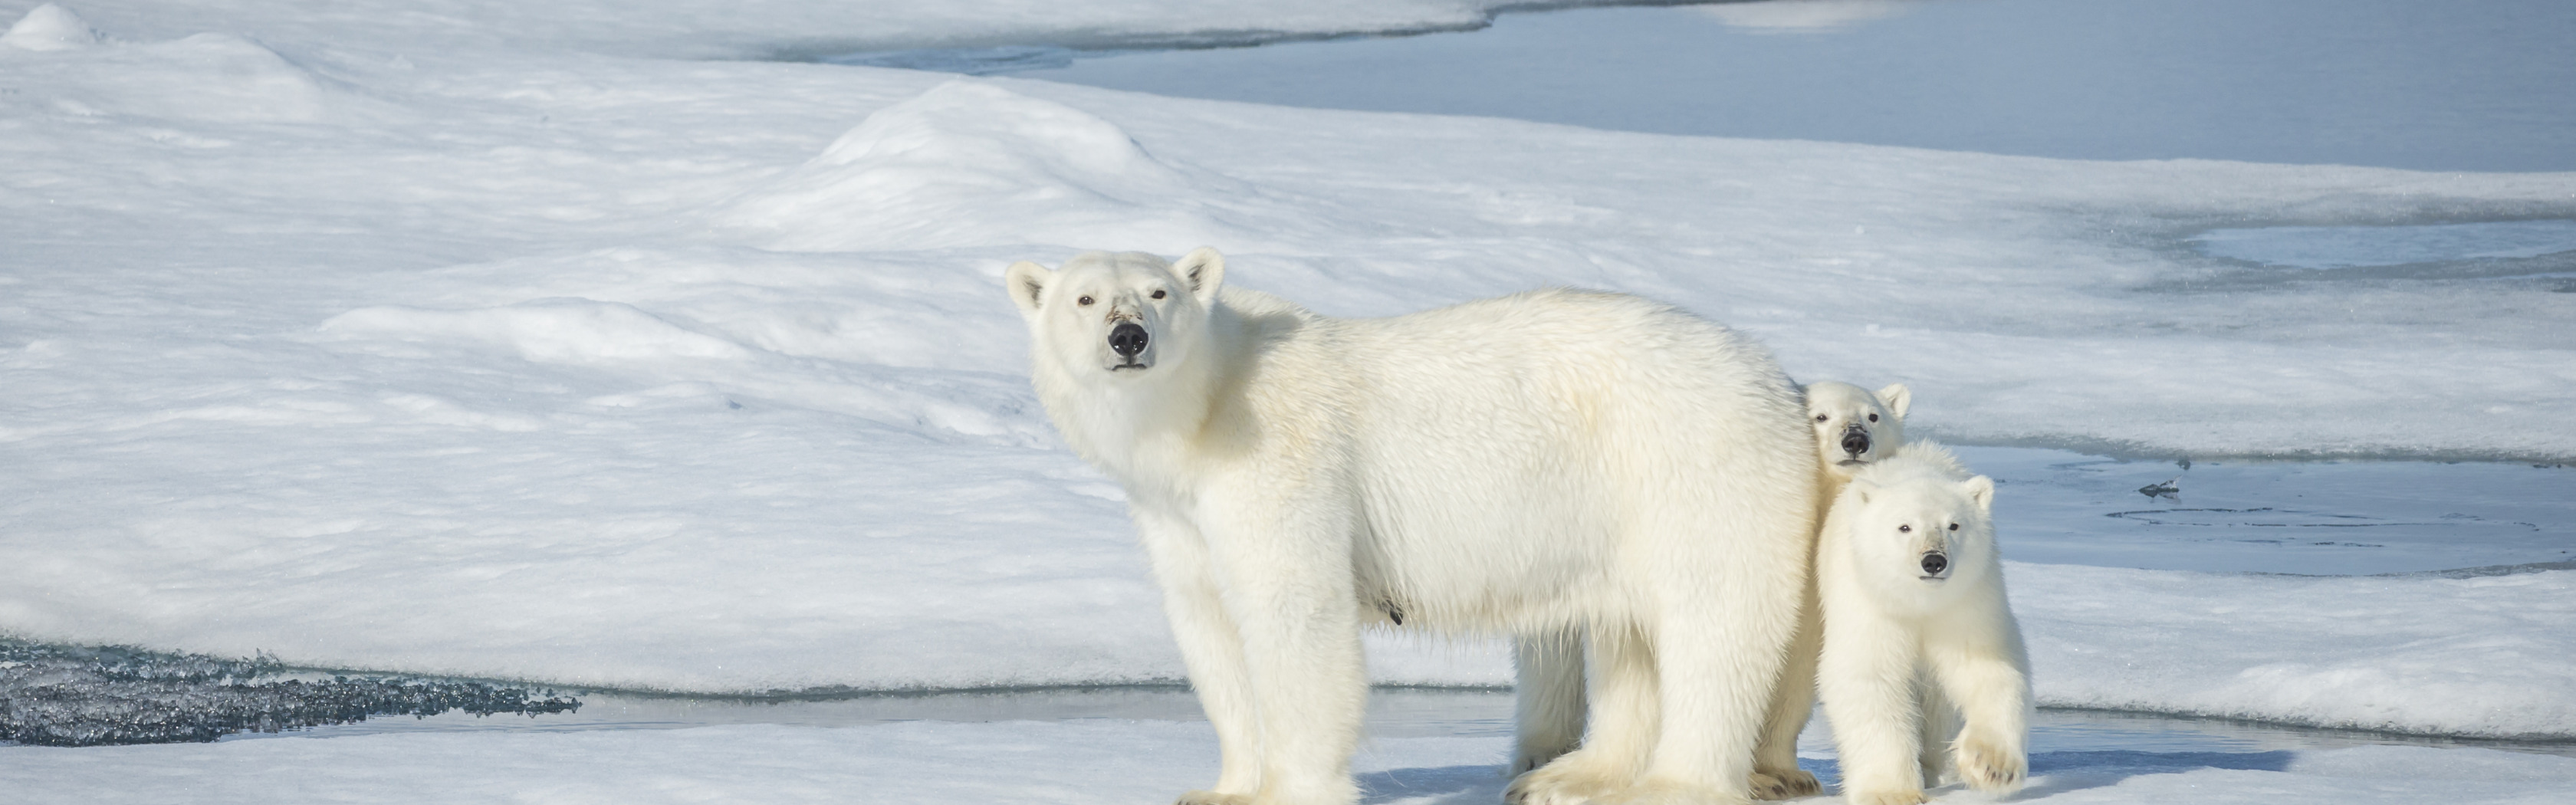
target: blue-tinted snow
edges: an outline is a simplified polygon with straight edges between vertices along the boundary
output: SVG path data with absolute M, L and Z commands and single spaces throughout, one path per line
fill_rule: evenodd
M 2087 159 L 2211 159 L 2484 171 L 2576 170 L 2576 62 L 2564 50 L 2576 30 L 2576 6 L 2554 0 L 2120 0 L 2106 3 L 2051 0 L 1792 0 L 1655 8 L 1613 8 L 1502 15 L 1485 31 L 1391 39 L 1358 38 L 1244 48 L 1114 53 L 1024 61 L 954 51 L 941 62 L 918 52 L 895 57 L 922 68 L 1010 74 L 1161 94 L 1327 108 L 1493 116 L 1646 132 L 1846 142 Z
M 2402 226 L 2221 228 L 2197 234 L 2188 240 L 2206 254 L 2258 263 L 2312 269 L 2329 269 L 2477 260 L 2513 259 L 2576 252 L 2576 220 L 2539 220 Z

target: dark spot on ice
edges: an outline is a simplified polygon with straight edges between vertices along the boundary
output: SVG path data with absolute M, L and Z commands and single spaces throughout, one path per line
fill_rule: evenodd
M 738 410 L 743 408 L 743 405 L 736 401 L 728 400 L 727 403 L 729 409 Z
M 575 697 L 472 681 L 397 677 L 296 678 L 275 658 L 229 659 L 203 655 L 159 653 L 124 647 L 79 647 L 0 639 L 0 741 L 47 746 L 87 746 L 212 741 L 224 735 L 351 723 L 386 715 L 432 716 L 459 709 L 477 715 L 574 712 L 581 704 Z
M 2179 476 L 2141 487 L 2138 491 L 2143 495 L 2152 498 L 2178 499 L 2178 486 Z

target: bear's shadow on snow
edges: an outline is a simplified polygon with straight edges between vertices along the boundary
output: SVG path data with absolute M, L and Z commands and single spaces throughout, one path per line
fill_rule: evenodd
M 1365 805 L 1390 805 L 1395 802 L 1410 805 L 1486 805 L 1500 801 L 1507 781 L 1502 767 L 1493 765 L 1458 766 L 1393 769 L 1356 775 Z
M 2201 769 L 2287 771 L 2297 753 L 2286 750 L 2251 752 L 2152 752 L 2129 750 L 2102 750 L 2034 753 L 2029 756 L 2031 783 L 2013 799 L 2034 799 L 2067 792 L 2114 785 L 2135 776 L 2186 772 Z
M 2032 779 L 2028 787 L 2010 799 L 2030 800 L 2073 791 L 2112 786 L 2134 776 L 2179 773 L 2202 769 L 2287 771 L 2296 753 L 2284 750 L 2253 752 L 2154 752 L 2127 750 L 2038 752 L 2029 756 Z M 1365 805 L 1483 805 L 1499 801 L 1507 781 L 1501 767 L 1486 765 L 1394 769 L 1357 775 Z M 1801 765 L 1831 787 L 1839 782 L 1839 767 L 1831 760 L 1801 758 Z M 1929 791 L 1941 800 L 1965 790 L 1954 784 Z M 1837 794 L 1829 793 L 1818 799 L 1840 800 Z

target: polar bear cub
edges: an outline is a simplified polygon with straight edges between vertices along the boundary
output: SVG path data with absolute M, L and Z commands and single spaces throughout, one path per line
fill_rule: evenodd
M 1928 441 L 1905 444 L 1897 455 L 1859 467 L 1833 504 L 1818 538 L 1816 568 L 1824 630 L 1818 683 L 1839 749 L 1845 796 L 1853 805 L 1910 805 L 1927 801 L 1922 788 L 1949 764 L 1970 787 L 1996 793 L 2018 790 L 2027 772 L 2026 741 L 2030 706 L 2027 660 L 2018 627 L 2008 607 L 1991 517 L 1992 480 L 1969 475 L 1946 449 Z M 1949 737 L 1948 719 L 1955 715 L 1962 722 L 1943 764 L 1933 745 Z
M 1815 438 L 1821 499 L 1830 503 L 1860 467 L 1895 456 L 1905 443 L 1903 420 L 1910 406 L 1910 390 L 1904 384 L 1892 384 L 1875 391 L 1837 381 L 1818 381 L 1802 386 L 1808 423 Z M 1815 701 L 1815 673 L 1821 638 L 1818 595 L 1812 575 L 1805 588 L 1799 630 L 1788 652 L 1782 678 L 1776 687 L 1756 754 L 1750 785 L 1757 798 L 1792 799 L 1822 792 L 1814 776 L 1797 766 L 1796 741 L 1811 715 Z
M 1852 384 L 1821 380 L 1803 387 L 1811 427 L 1817 438 L 1820 459 L 1834 486 L 1827 492 L 1837 492 L 1859 467 L 1894 455 L 1904 445 L 1903 418 L 1910 406 L 1910 390 L 1904 384 L 1892 384 L 1873 392 Z

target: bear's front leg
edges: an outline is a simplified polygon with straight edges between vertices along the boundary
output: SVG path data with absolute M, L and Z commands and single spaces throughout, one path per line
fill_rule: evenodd
M 1241 634 L 1226 613 L 1213 576 L 1212 558 L 1198 529 L 1186 521 L 1150 506 L 1130 507 L 1162 592 L 1167 618 L 1183 658 L 1191 686 L 1218 737 L 1221 761 L 1220 776 L 1210 789 L 1187 792 L 1179 797 L 1175 805 L 1248 805 L 1260 782 L 1258 725 Z
M 1911 805 L 1928 801 L 1922 789 L 1918 752 L 1916 635 L 1866 605 L 1834 607 L 1827 614 L 1818 677 L 1819 688 L 1839 751 L 1844 796 L 1853 805 Z
M 1240 633 L 1260 739 L 1261 772 L 1252 805 L 1348 805 L 1359 797 L 1347 767 L 1359 737 L 1367 691 L 1352 554 L 1355 517 L 1332 496 L 1299 497 L 1268 490 L 1262 494 L 1209 495 L 1201 501 L 1200 529 L 1206 534 L 1225 611 Z

